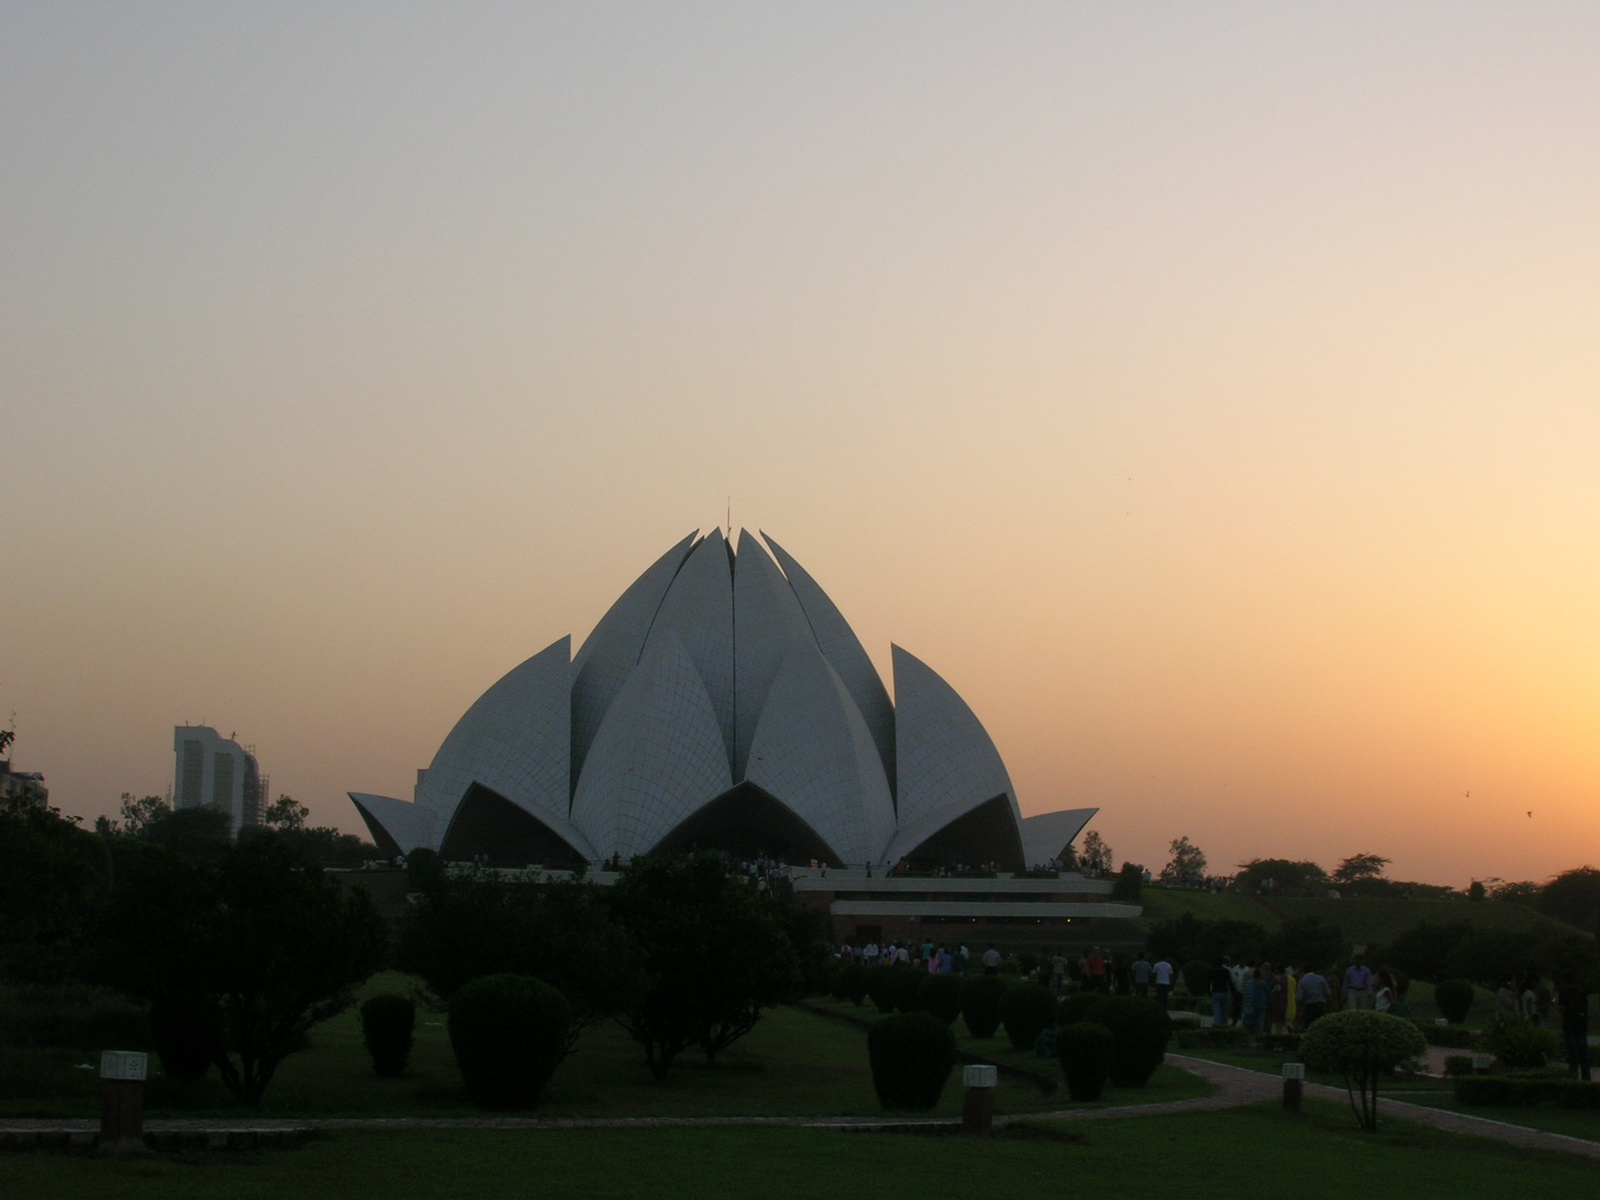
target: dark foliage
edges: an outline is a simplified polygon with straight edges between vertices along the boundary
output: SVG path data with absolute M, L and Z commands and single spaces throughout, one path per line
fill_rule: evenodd
M 117 838 L 115 889 L 104 915 L 97 966 L 106 981 L 149 999 L 181 997 L 199 1011 L 216 1013 L 220 1035 L 213 1060 L 226 1085 L 248 1104 L 257 1105 L 281 1060 L 303 1044 L 307 1029 L 348 1006 L 352 990 L 382 964 L 386 950 L 386 927 L 365 892 L 344 890 L 321 870 L 265 831 L 228 848 L 215 865 L 191 859 L 171 849 L 128 838 Z
M 1046 987 L 1036 983 L 1025 981 L 1015 983 L 1003 993 L 1000 1003 L 1001 1018 L 1012 1046 L 1017 1049 L 1031 1051 L 1040 1033 L 1056 1018 L 1057 1001 Z
M 1154 1000 L 1130 996 L 1101 996 L 1088 1010 L 1085 1020 L 1104 1026 L 1111 1032 L 1115 1047 L 1110 1079 L 1119 1087 L 1142 1087 L 1162 1062 L 1172 1035 L 1172 1023 L 1166 1011 Z
M 191 860 L 218 865 L 233 845 L 231 817 L 218 807 L 204 806 L 173 810 L 163 805 L 164 811 L 157 811 L 144 823 L 135 836 L 142 841 L 169 849 Z
M 868 967 L 856 961 L 842 965 L 838 973 L 838 999 L 847 1000 L 857 1006 L 861 1006 L 867 994 L 868 976 Z
M 1544 886 L 1539 896 L 1539 909 L 1547 915 L 1575 926 L 1593 935 L 1600 936 L 1600 870 L 1587 866 L 1565 872 L 1557 876 Z
M 1400 934 L 1384 950 L 1384 959 L 1416 978 L 1437 981 L 1444 977 L 1446 963 L 1454 948 L 1470 935 L 1472 927 L 1467 921 L 1438 924 L 1424 922 Z
M 409 907 L 399 929 L 397 966 L 420 977 L 444 1001 L 473 979 L 495 974 L 532 975 L 561 990 L 572 1008 L 566 1050 L 570 1050 L 585 1028 L 624 1009 L 640 987 L 638 951 L 624 929 L 611 920 L 607 890 L 580 880 L 544 884 L 505 879 L 486 869 L 449 874 L 438 863 L 437 856 L 416 852 L 407 863 L 408 877 L 421 894 L 421 902 Z
M 1473 985 L 1465 980 L 1442 980 L 1437 984 L 1435 990 L 1435 1000 L 1440 1012 L 1451 1025 L 1460 1025 L 1465 1023 L 1466 1018 L 1472 1007 L 1475 995 Z
M 1081 992 L 1062 998 L 1058 1008 L 1058 1021 L 1062 1026 L 1079 1023 L 1087 1019 L 1087 1014 L 1101 997 L 1099 993 L 1091 992 Z
M 534 1106 L 565 1051 L 571 1007 L 560 991 L 529 976 L 503 974 L 489 976 L 467 983 L 452 997 L 447 1022 L 449 1037 L 469 1095 L 476 1104 L 493 1110 Z
M 963 979 L 961 990 L 961 1009 L 963 1020 L 971 1036 L 981 1038 L 993 1037 L 1001 1023 L 1001 999 L 1008 985 L 997 976 L 973 975 Z
M 962 982 L 960 977 L 953 974 L 926 975 L 919 987 L 919 1003 L 921 1009 L 947 1024 L 952 1024 L 961 1011 Z
M 659 1079 L 685 1047 L 698 1044 L 708 1060 L 754 1027 L 765 1009 L 792 996 L 801 982 L 800 959 L 782 903 L 753 891 L 717 854 L 702 854 L 686 859 L 643 859 L 627 867 L 612 891 L 612 912 L 640 949 L 643 982 L 618 1016 L 626 1030 L 643 1046 L 650 1069 Z
M 410 997 L 394 994 L 380 994 L 365 1001 L 360 1008 L 364 1043 L 373 1060 L 375 1072 L 380 1076 L 395 1077 L 403 1074 L 413 1045 L 415 1024 L 415 1003 Z
M 1325 965 L 1342 960 L 1349 955 L 1350 947 L 1338 925 L 1324 925 L 1314 916 L 1288 919 L 1261 943 L 1260 953 L 1246 961 L 1258 962 L 1264 960 L 1277 964 Z
M 1194 996 L 1205 996 L 1209 989 L 1209 980 L 1212 964 L 1204 960 L 1192 959 L 1184 962 L 1181 971 L 1182 978 L 1189 993 Z
M 0 979 L 16 982 L 57 983 L 70 977 L 79 965 L 96 914 L 108 892 L 110 872 L 104 842 L 52 808 L 15 800 L 0 802 Z
M 1079 1102 L 1096 1100 L 1100 1097 L 1110 1074 L 1114 1058 L 1114 1039 L 1110 1030 L 1098 1023 L 1079 1022 L 1063 1026 L 1057 1040 L 1058 1056 L 1071 1099 Z
M 881 1104 L 888 1109 L 928 1110 L 937 1106 L 955 1062 L 955 1039 L 948 1026 L 937 1018 L 925 1013 L 893 1014 L 876 1022 L 868 1032 L 868 1048 L 874 1086 Z
M 886 1014 L 894 1011 L 897 993 L 896 982 L 896 967 L 880 965 L 866 969 L 866 993 L 880 1013 Z
M 1137 902 L 1141 899 L 1143 884 L 1143 869 L 1140 865 L 1130 862 L 1125 862 L 1113 883 L 1110 899 L 1114 901 Z
M 921 983 L 926 976 L 924 972 L 908 966 L 897 966 L 890 969 L 895 1011 L 902 1013 L 913 1013 L 921 1010 Z
M 1226 961 L 1261 962 L 1268 934 L 1264 926 L 1242 921 L 1197 919 L 1189 912 L 1158 924 L 1150 930 L 1147 939 L 1148 953 L 1176 962 L 1200 960 L 1212 963 Z
M 1234 885 L 1237 890 L 1250 895 L 1265 894 L 1288 897 L 1325 895 L 1330 885 L 1327 873 L 1315 862 L 1272 859 L 1255 859 L 1244 865 L 1234 879 Z
M 160 1059 L 164 1075 L 181 1081 L 193 1081 L 202 1078 L 223 1051 L 220 1012 L 212 997 L 199 991 L 182 991 L 157 994 L 150 1003 L 151 1042 Z

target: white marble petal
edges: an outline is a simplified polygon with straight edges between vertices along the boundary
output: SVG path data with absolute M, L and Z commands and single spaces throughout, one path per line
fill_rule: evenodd
M 566 821 L 570 769 L 570 637 L 564 637 L 510 671 L 483 694 L 458 721 L 442 743 L 416 793 L 416 804 L 435 813 L 434 823 L 441 837 L 464 793 L 476 781 L 538 816 L 548 815 Z
M 794 646 L 816 644 L 808 622 L 789 584 L 759 541 L 741 529 L 734 573 L 734 625 L 736 720 L 733 774 L 736 780 L 743 778 L 750 748 L 769 690 L 784 660 Z
M 745 777 L 790 808 L 826 841 L 845 864 L 878 861 L 895 831 L 894 807 L 877 749 L 851 695 L 816 646 L 799 642 L 787 655 L 771 686 L 751 746 Z
M 822 651 L 848 689 L 871 733 L 892 790 L 896 789 L 897 770 L 896 761 L 895 709 L 881 679 L 859 640 L 832 601 L 808 573 L 770 535 L 761 534 L 771 549 L 795 594 Z
M 1021 830 L 1026 860 L 1029 867 L 1042 865 L 1058 858 L 1099 810 L 1098 807 L 1050 812 L 1023 818 Z
M 692 533 L 664 554 L 641 575 L 608 610 L 585 641 L 572 665 L 571 773 L 569 780 L 569 800 L 585 757 L 608 708 L 641 655 L 648 632 L 670 584 L 689 553 L 697 535 Z
M 1020 828 L 1021 817 L 1009 775 L 986 730 L 959 695 L 931 668 L 898 646 L 892 646 L 895 685 L 899 823 L 903 830 L 936 813 L 946 813 L 950 820 L 1004 793 Z
M 694 663 L 675 632 L 666 630 L 652 634 L 643 658 L 612 703 L 590 749 L 573 801 L 572 820 L 602 859 L 619 852 L 625 860 L 652 849 L 658 841 L 694 811 L 732 786 L 724 740 L 713 708 Z
M 652 643 L 670 633 L 677 638 L 695 666 L 715 712 L 730 770 L 733 756 L 735 716 L 734 679 L 733 583 L 729 548 L 720 530 L 714 530 L 691 551 L 668 589 L 644 642 L 647 655 Z

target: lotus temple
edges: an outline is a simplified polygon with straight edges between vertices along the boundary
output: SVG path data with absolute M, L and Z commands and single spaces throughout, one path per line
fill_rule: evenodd
M 1074 809 L 1023 818 L 1005 766 L 977 716 L 933 669 L 899 646 L 892 647 L 894 699 L 844 617 L 815 580 L 773 538 L 740 530 L 737 548 L 718 530 L 685 538 L 654 562 L 614 603 L 573 658 L 566 636 L 509 671 L 461 716 L 417 781 L 411 801 L 352 791 L 350 797 L 381 850 L 392 856 L 426 846 L 449 860 L 505 867 L 607 867 L 639 856 L 710 849 L 793 864 L 797 893 L 812 892 L 847 938 L 856 930 L 892 937 L 909 917 L 953 918 L 978 903 L 982 918 L 1092 922 L 1139 913 L 1103 903 L 1110 883 L 1049 870 L 1046 878 L 1015 878 L 1033 867 L 1053 867 L 1097 809 Z M 949 898 L 926 898 L 930 875 L 938 877 Z

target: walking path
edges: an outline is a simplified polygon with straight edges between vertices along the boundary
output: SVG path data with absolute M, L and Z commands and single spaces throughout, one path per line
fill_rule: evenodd
M 315 1130 L 528 1129 L 781 1126 L 849 1130 L 907 1130 L 950 1125 L 949 1118 L 815 1117 L 772 1116 L 768 1117 L 640 1117 L 636 1118 L 446 1117 L 259 1119 L 228 1122 L 204 1118 L 146 1120 L 144 1128 L 153 1139 L 205 1140 L 214 1147 L 245 1146 Z M 1112 1119 L 1226 1109 L 1280 1098 L 1283 1084 L 1277 1076 L 1198 1058 L 1169 1053 L 1166 1062 L 1210 1080 L 1219 1090 L 1211 1096 L 1152 1104 L 1068 1109 L 996 1118 L 996 1125 L 1035 1120 L 1068 1121 Z M 1521 1147 L 1566 1152 L 1600 1160 L 1600 1143 L 1475 1116 L 1383 1098 L 1383 1114 L 1453 1132 L 1491 1138 Z M 34 1145 L 89 1146 L 98 1130 L 97 1120 L 0 1120 L 0 1145 L 17 1148 Z M 1307 1096 L 1345 1102 L 1343 1089 L 1307 1083 L 1304 1090 Z

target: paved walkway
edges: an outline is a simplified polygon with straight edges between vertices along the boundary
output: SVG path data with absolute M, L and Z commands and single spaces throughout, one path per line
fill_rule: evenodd
M 865 1130 L 906 1130 L 951 1124 L 947 1117 L 723 1117 L 556 1118 L 552 1117 L 336 1118 L 218 1120 L 214 1118 L 152 1119 L 145 1122 L 146 1133 L 154 1135 L 262 1135 L 316 1130 L 531 1129 L 779 1126 Z M 1281 1098 L 1282 1082 L 1278 1076 L 1188 1056 L 1168 1054 L 1166 1063 L 1205 1077 L 1217 1086 L 1217 1093 L 1203 1097 L 1152 1104 L 1070 1109 L 996 1117 L 996 1125 L 1035 1120 L 1070 1121 L 1112 1119 L 1225 1109 Z M 1525 1148 L 1561 1151 L 1600 1160 L 1600 1143 L 1383 1097 L 1382 1114 L 1450 1131 L 1491 1138 Z M 47 1135 L 81 1140 L 99 1130 L 95 1119 L 59 1120 L 0 1120 L 0 1144 Z M 1306 1083 L 1305 1095 L 1345 1103 L 1347 1094 L 1340 1088 Z

